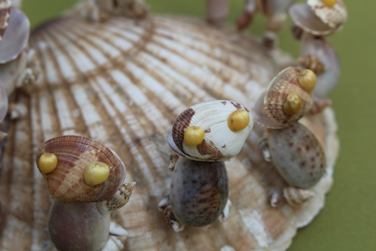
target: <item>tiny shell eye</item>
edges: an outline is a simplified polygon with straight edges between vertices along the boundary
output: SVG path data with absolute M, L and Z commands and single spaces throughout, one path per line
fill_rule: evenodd
M 323 3 L 326 7 L 331 8 L 337 3 L 337 0 L 322 0 Z
M 205 136 L 205 132 L 204 131 L 201 127 L 195 126 L 191 126 L 187 128 L 184 133 L 184 140 L 187 145 L 191 146 L 195 146 L 200 144 L 203 140 Z
M 301 110 L 302 106 L 302 101 L 297 94 L 289 94 L 283 107 L 284 108 L 284 112 L 289 115 L 293 115 L 297 113 Z
M 98 185 L 104 182 L 108 179 L 110 171 L 109 167 L 105 163 L 99 162 L 93 162 L 88 165 L 85 169 L 84 174 L 84 179 L 86 184 L 90 186 L 93 186 Z
M 300 72 L 298 80 L 300 85 L 305 91 L 310 92 L 313 90 L 316 84 L 316 77 L 315 73 L 312 70 L 306 69 Z
M 55 154 L 49 153 L 45 153 L 39 158 L 38 163 L 38 167 L 41 172 L 45 174 L 49 173 L 53 171 L 54 171 L 57 166 L 57 158 Z
M 228 118 L 228 127 L 229 127 L 231 131 L 236 132 L 243 130 L 249 123 L 250 119 L 249 113 L 245 110 L 244 109 L 240 109 L 231 113 Z

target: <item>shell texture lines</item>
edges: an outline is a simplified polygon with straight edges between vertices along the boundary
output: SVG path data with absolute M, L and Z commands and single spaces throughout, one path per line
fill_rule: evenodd
M 48 139 L 62 135 L 78 135 L 92 138 L 102 143 L 117 153 L 127 168 L 126 182 L 137 182 L 128 205 L 111 213 L 112 220 L 127 230 L 129 236 L 125 243 L 125 250 L 135 251 L 152 250 L 219 250 L 223 247 L 231 247 L 237 251 L 262 250 L 284 250 L 289 246 L 297 228 L 308 224 L 323 206 L 325 194 L 332 184 L 332 170 L 337 153 L 336 127 L 332 110 L 327 108 L 322 114 L 305 117 L 300 121 L 314 133 L 322 145 L 327 156 L 327 174 L 312 189 L 316 195 L 306 203 L 295 208 L 285 205 L 277 210 L 269 205 L 267 197 L 271 188 L 283 188 L 288 185 L 271 163 L 264 160 L 257 146 L 264 133 L 262 128 L 255 126 L 240 153 L 226 164 L 229 182 L 232 207 L 228 219 L 222 224 L 216 221 L 206 230 L 190 227 L 176 234 L 164 220 L 163 212 L 158 210 L 158 203 L 169 189 L 171 173 L 167 168 L 171 152 L 166 136 L 178 115 L 188 107 L 198 103 L 218 99 L 236 101 L 251 110 L 256 100 L 276 74 L 287 65 L 292 63 L 290 58 L 279 50 L 265 50 L 260 41 L 231 30 L 221 31 L 194 19 L 163 16 L 152 16 L 142 21 L 135 21 L 120 17 L 111 18 L 107 22 L 92 24 L 78 17 L 66 17 L 49 22 L 36 30 L 31 37 L 30 46 L 36 50 L 36 57 L 40 59 L 41 71 L 36 84 L 28 88 L 28 95 L 17 93 L 17 101 L 26 104 L 30 110 L 27 116 L 11 122 L 7 144 L 3 157 L 2 175 L 0 182 L 0 197 L 2 204 L 7 206 L 8 217 L 2 229 L 1 250 L 54 250 L 46 232 L 47 215 L 51 202 L 46 184 L 35 163 L 34 157 L 39 146 Z

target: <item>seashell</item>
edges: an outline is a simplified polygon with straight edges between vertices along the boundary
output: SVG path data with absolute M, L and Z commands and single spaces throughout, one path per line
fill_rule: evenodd
M 2 122 L 7 113 L 8 109 L 8 96 L 6 91 L 1 81 L 0 82 L 0 122 Z
M 306 114 L 310 110 L 313 103 L 313 96 L 312 92 L 305 91 L 299 81 L 299 76 L 303 69 L 296 67 L 288 67 L 280 72 L 271 82 L 268 87 L 264 97 L 264 107 L 265 111 L 271 119 L 285 127 L 292 123 L 296 122 L 298 120 Z M 300 108 L 298 107 L 288 114 L 285 105 L 286 101 L 290 95 L 294 95 L 298 96 L 300 103 Z
M 296 123 L 287 128 L 278 130 L 269 130 L 268 137 L 269 148 L 271 152 L 272 160 L 279 172 L 289 184 L 296 187 L 303 188 L 309 188 L 315 185 L 321 178 L 325 172 L 326 163 L 325 154 L 319 142 L 313 134 L 305 127 L 298 123 Z
M 305 203 L 315 195 L 314 192 L 313 192 L 309 190 L 296 188 L 294 187 L 290 187 L 283 189 L 283 195 L 284 197 L 290 205 L 295 206 L 299 206 Z
M 338 56 L 333 46 L 323 37 L 316 37 L 308 33 L 304 33 L 302 38 L 300 51 L 301 56 L 312 55 L 316 57 L 326 68 L 326 72 L 318 75 L 316 85 L 313 91 L 314 94 L 320 97 L 325 98 L 334 88 L 338 82 L 340 75 L 340 61 Z
M 326 68 L 324 64 L 316 57 L 310 54 L 307 55 L 298 59 L 300 65 L 304 68 L 312 70 L 316 75 L 318 75 L 324 73 L 326 70 Z
M 265 92 L 260 95 L 255 104 L 253 111 L 255 117 L 255 121 L 260 125 L 266 128 L 273 129 L 280 129 L 285 127 L 287 125 L 277 123 L 276 121 L 272 120 L 268 114 L 265 109 L 264 102 Z
M 339 31 L 343 27 L 341 26 L 335 27 L 331 27 L 327 24 L 322 21 L 307 4 L 303 3 L 296 3 L 289 8 L 289 14 L 291 18 L 295 25 L 301 28 L 305 31 L 311 34 L 318 36 L 325 36 L 330 35 Z
M 340 27 L 346 22 L 347 18 L 347 11 L 345 6 L 342 0 L 336 0 L 336 4 L 332 7 L 327 7 L 324 2 L 326 2 L 326 0 L 307 0 L 307 5 L 312 9 L 316 16 L 320 18 L 321 21 L 329 26 L 329 27 L 334 28 Z
M 189 226 L 204 226 L 212 223 L 221 215 L 227 203 L 229 192 L 229 186 L 227 173 L 225 165 L 223 162 L 206 162 L 190 160 L 185 158 L 179 158 L 179 159 L 173 172 L 170 188 L 170 198 L 172 213 L 173 211 L 175 217 L 182 223 Z
M 291 4 L 296 0 L 257 0 L 258 5 L 262 12 L 267 15 L 274 15 L 278 13 L 286 13 Z
M 10 12 L 12 4 L 11 0 L 0 0 L 0 42 L 2 39 L 2 37 L 4 33 L 8 26 L 9 22 Z
M 109 213 L 105 211 L 105 202 L 95 203 L 69 203 L 59 200 L 54 200 L 49 213 L 48 226 L 49 235 L 56 248 L 61 251 L 101 250 L 101 247 L 104 247 L 109 237 L 110 217 Z
M 216 221 L 207 229 L 186 226 L 183 232 L 177 233 L 165 222 L 163 212 L 157 209 L 158 203 L 168 191 L 172 173 L 167 168 L 171 151 L 166 136 L 175 119 L 184 109 L 198 103 L 219 99 L 235 100 L 250 109 L 271 80 L 284 65 L 290 65 L 294 62 L 288 55 L 278 50 L 266 50 L 259 40 L 245 35 L 240 36 L 231 29 L 222 30 L 210 27 L 205 22 L 189 18 L 150 15 L 148 19 L 137 22 L 123 17 L 112 17 L 107 22 L 93 24 L 80 17 L 67 16 L 50 22 L 36 29 L 30 39 L 30 46 L 36 50 L 36 58 L 40 60 L 41 72 L 36 83 L 22 90 L 16 90 L 16 102 L 25 103 L 29 108 L 28 116 L 11 122 L 7 144 L 3 154 L 0 181 L 0 199 L 8 215 L 1 232 L 0 250 L 37 250 L 50 251 L 55 250 L 45 230 L 47 226 L 47 214 L 51 201 L 46 184 L 33 159 L 39 146 L 45 141 L 58 136 L 74 134 L 92 138 L 103 143 L 117 153 L 127 167 L 127 181 L 134 181 L 138 183 L 127 206 L 111 213 L 113 220 L 129 232 L 129 237 L 124 243 L 125 249 L 130 251 L 157 250 L 220 250 L 224 247 L 230 246 L 237 251 L 247 251 L 254 249 L 286 250 L 290 245 L 296 230 L 311 221 L 323 206 L 325 195 L 332 182 L 331 176 L 338 149 L 334 116 L 331 107 L 318 115 L 306 117 L 302 119 L 323 144 L 328 160 L 328 172 L 312 190 L 317 195 L 297 209 L 289 210 L 288 204 L 281 208 L 272 208 L 267 202 L 268 193 L 272 187 L 286 187 L 286 183 L 272 164 L 264 161 L 256 146 L 265 130 L 259 126 L 257 132 L 253 130 L 238 155 L 226 163 L 231 193 L 232 209 L 225 224 Z
M 4 34 L 0 44 L 0 64 L 4 64 L 9 62 L 13 60 L 19 56 L 26 46 L 29 38 L 29 34 L 30 24 L 28 19 L 25 14 L 21 11 L 13 8 L 10 12 L 9 24 Z
M 331 106 L 332 103 L 331 100 L 325 98 L 321 98 L 317 96 L 314 96 L 314 101 L 312 107 L 309 111 L 308 114 L 313 115 L 313 114 L 317 114 L 323 112 L 324 109 L 330 106 Z
M 70 135 L 53 138 L 47 141 L 40 146 L 36 154 L 37 166 L 39 158 L 45 153 L 51 153 L 56 155 L 57 159 L 57 165 L 56 169 L 49 173 L 45 173 L 41 172 L 47 183 L 49 191 L 52 197 L 58 200 L 62 200 L 68 202 L 93 202 L 107 200 L 111 198 L 123 183 L 125 176 L 125 166 L 119 158 L 113 151 L 97 141 L 83 137 Z M 108 165 L 110 172 L 108 179 L 103 183 L 93 186 L 86 184 L 84 180 L 84 172 L 86 167 L 92 163 L 102 162 Z
M 228 120 L 230 115 L 236 111 L 244 111 L 248 113 L 248 109 L 242 105 L 233 101 L 225 100 L 215 100 L 194 105 L 183 111 L 176 119 L 168 135 L 168 141 L 172 149 L 180 155 L 186 158 L 204 161 L 224 161 L 234 157 L 239 153 L 245 141 L 249 135 L 253 127 L 253 119 L 250 119 L 247 125 L 242 130 L 235 132 L 230 129 Z M 191 145 L 187 144 L 184 135 L 186 131 L 193 126 L 201 128 L 202 132 L 202 138 L 199 144 Z

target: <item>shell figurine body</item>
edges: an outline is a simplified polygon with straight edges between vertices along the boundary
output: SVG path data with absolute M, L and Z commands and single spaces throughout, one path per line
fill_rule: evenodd
M 136 21 L 119 16 L 111 17 L 103 23 L 88 22 L 82 17 L 68 15 L 50 22 L 36 29 L 31 36 L 30 45 L 36 52 L 36 57 L 40 62 L 40 78 L 23 92 L 17 92 L 17 101 L 26 105 L 29 109 L 28 115 L 13 122 L 3 154 L 3 162 L 0 179 L 0 198 L 8 217 L 3 225 L 0 249 L 9 250 L 37 250 L 50 251 L 54 249 L 46 230 L 51 199 L 44 179 L 37 168 L 34 157 L 40 145 L 51 138 L 72 134 L 91 138 L 102 143 L 117 153 L 127 167 L 127 180 L 136 181 L 137 185 L 127 206 L 111 213 L 112 220 L 129 232 L 129 238 L 124 242 L 125 250 L 131 251 L 156 250 L 220 250 L 224 247 L 231 247 L 237 251 L 262 250 L 287 250 L 297 229 L 309 223 L 323 206 L 325 194 L 332 183 L 331 174 L 337 152 L 336 127 L 332 110 L 328 108 L 321 114 L 303 118 L 299 121 L 312 130 L 327 152 L 327 171 L 329 175 L 325 175 L 312 189 L 317 196 L 292 211 L 287 204 L 281 209 L 272 208 L 267 201 L 268 191 L 274 187 L 283 187 L 287 185 L 272 163 L 264 161 L 256 145 L 266 131 L 256 126 L 245 142 L 238 155 L 226 163 L 232 206 L 228 219 L 223 225 L 216 221 L 207 229 L 188 227 L 182 233 L 175 233 L 165 221 L 163 212 L 158 211 L 158 203 L 169 190 L 172 172 L 167 169 L 171 150 L 166 138 L 169 130 L 180 113 L 194 104 L 216 100 L 234 100 L 251 109 L 272 80 L 284 66 L 293 64 L 293 60 L 279 50 L 265 49 L 259 40 L 230 29 L 221 30 L 196 19 L 150 15 L 147 19 Z

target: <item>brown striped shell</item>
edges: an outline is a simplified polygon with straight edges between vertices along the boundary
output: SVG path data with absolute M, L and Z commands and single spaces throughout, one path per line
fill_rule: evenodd
M 125 166 L 117 155 L 110 149 L 104 145 L 94 140 L 80 136 L 69 135 L 53 138 L 45 142 L 39 147 L 35 157 L 37 164 L 41 155 L 45 153 L 51 153 L 55 154 L 58 160 L 58 164 L 55 170 L 50 173 L 42 174 L 46 181 L 51 195 L 55 199 L 70 202 L 93 202 L 107 200 L 120 188 L 125 178 Z M 95 186 L 90 186 L 85 183 L 84 178 L 84 170 L 92 162 L 101 162 L 107 164 L 110 169 L 110 174 L 108 179 L 104 182 Z
M 288 67 L 280 72 L 271 82 L 268 87 L 264 97 L 264 109 L 271 119 L 284 127 L 288 126 L 290 124 L 295 122 L 305 115 L 311 108 L 313 103 L 313 96 L 312 92 L 308 92 L 303 89 L 298 82 L 299 74 L 303 69 L 298 67 Z M 285 113 L 283 107 L 287 97 L 290 94 L 295 94 L 299 96 L 302 101 L 302 106 L 299 112 L 293 115 L 289 115 Z
M 11 0 L 0 0 L 0 42 L 2 39 L 2 37 L 4 33 L 7 28 L 9 23 L 10 11 L 12 4 Z
M 152 15 L 147 19 L 138 22 L 122 17 L 110 18 L 107 22 L 92 24 L 78 17 L 67 16 L 47 23 L 35 30 L 30 40 L 30 46 L 36 50 L 36 56 L 40 61 L 41 71 L 37 82 L 26 89 L 27 93 L 16 90 L 17 101 L 29 107 L 28 116 L 12 122 L 4 151 L 0 180 L 0 200 L 7 214 L 7 218 L 1 231 L 0 250 L 35 250 L 50 251 L 54 250 L 46 230 L 47 216 L 51 201 L 45 181 L 35 165 L 34 157 L 39 146 L 47 140 L 62 135 L 81 135 L 102 142 L 117 153 L 127 167 L 127 182 L 136 181 L 137 185 L 127 206 L 113 212 L 111 219 L 128 231 L 130 235 L 124 243 L 125 250 L 132 251 L 155 250 L 220 250 L 224 247 L 233 247 L 236 251 L 263 250 L 287 250 L 297 229 L 308 224 L 323 206 L 326 193 L 332 183 L 332 175 L 325 175 L 318 184 L 312 188 L 317 196 L 292 211 L 287 204 L 280 209 L 271 208 L 266 197 L 272 187 L 283 188 L 288 185 L 279 174 L 272 163 L 265 162 L 258 148 L 258 142 L 265 132 L 263 128 L 254 128 L 239 154 L 226 163 L 231 193 L 232 208 L 227 220 L 223 225 L 216 221 L 206 230 L 187 226 L 182 233 L 175 233 L 164 219 L 164 214 L 157 209 L 159 202 L 168 191 L 172 173 L 167 168 L 171 151 L 166 136 L 177 116 L 188 107 L 198 103 L 217 99 L 237 101 L 250 109 L 271 80 L 284 65 L 290 65 L 294 62 L 288 55 L 278 50 L 264 48 L 259 40 L 247 35 L 240 35 L 232 29 L 221 30 L 210 26 L 198 19 Z M 304 118 L 300 121 L 309 127 L 324 146 L 328 160 L 328 174 L 332 172 L 338 148 L 333 110 L 329 108 L 321 114 Z
M 240 151 L 245 141 L 248 137 L 253 127 L 253 119 L 250 114 L 250 120 L 248 124 L 243 130 L 236 132 L 231 131 L 228 125 L 228 118 L 233 111 L 240 110 L 246 110 L 248 113 L 248 109 L 242 105 L 233 101 L 227 100 L 215 100 L 194 105 L 183 111 L 176 119 L 168 135 L 168 141 L 172 149 L 180 155 L 186 158 L 204 161 L 221 161 L 228 160 L 236 156 Z M 184 131 L 190 126 L 196 126 L 200 127 L 204 130 L 205 134 L 203 141 L 198 146 L 190 146 L 185 143 L 184 138 Z

